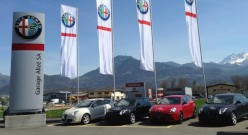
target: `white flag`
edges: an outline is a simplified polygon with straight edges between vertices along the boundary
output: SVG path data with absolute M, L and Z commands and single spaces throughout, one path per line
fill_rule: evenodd
M 197 19 L 196 8 L 196 0 L 185 0 L 185 9 L 186 21 L 188 29 L 189 39 L 189 45 L 192 57 L 195 65 L 199 67 L 202 67 L 202 62 L 201 55 L 200 44 L 199 35 Z
M 61 72 L 60 72 L 62 76 L 67 76 L 65 77 L 73 78 L 77 77 L 77 33 L 77 8 L 72 7 L 63 5 L 61 5 Z
M 137 8 L 138 21 L 139 25 L 140 40 L 141 50 L 140 49 L 141 55 L 140 54 L 141 63 L 140 68 L 149 71 L 154 71 L 154 60 L 152 38 L 151 14 L 150 10 L 151 12 L 150 0 L 136 0 Z
M 100 69 L 100 73 L 103 74 L 108 74 L 112 75 L 113 73 L 113 54 L 112 35 L 112 14 L 111 0 L 96 0 L 97 6 L 97 17 L 98 23 L 97 30 L 98 28 L 99 46 L 99 51 Z

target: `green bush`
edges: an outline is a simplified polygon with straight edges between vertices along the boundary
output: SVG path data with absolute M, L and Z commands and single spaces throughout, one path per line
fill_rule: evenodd
M 50 110 L 46 111 L 46 118 L 61 118 L 62 117 L 62 113 L 67 109 L 61 109 L 57 110 Z
M 204 105 L 206 100 L 204 99 L 195 99 L 194 102 L 195 102 L 197 114 L 198 114 L 198 111 L 201 106 Z

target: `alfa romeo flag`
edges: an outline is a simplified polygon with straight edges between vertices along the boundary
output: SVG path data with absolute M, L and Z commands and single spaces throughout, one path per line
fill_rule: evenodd
M 137 12 L 139 27 L 140 39 L 141 41 L 140 46 L 141 44 L 140 57 L 141 61 L 140 68 L 149 71 L 154 71 L 154 60 L 152 39 L 151 16 L 151 11 L 150 0 L 136 0 L 137 8 Z
M 197 19 L 196 4 L 196 0 L 185 0 L 185 9 L 186 21 L 188 29 L 189 39 L 189 45 L 191 54 L 195 65 L 199 67 L 202 67 L 202 63 L 201 52 L 199 36 L 198 26 Z
M 77 8 L 64 5 L 61 5 L 61 72 L 61 76 L 65 76 L 70 78 L 74 78 L 77 77 L 77 18 Z
M 97 6 L 97 17 L 98 23 L 97 30 L 98 28 L 99 46 L 99 51 L 100 69 L 100 73 L 103 74 L 108 74 L 113 75 L 113 52 L 112 33 L 112 14 L 111 0 L 96 0 Z

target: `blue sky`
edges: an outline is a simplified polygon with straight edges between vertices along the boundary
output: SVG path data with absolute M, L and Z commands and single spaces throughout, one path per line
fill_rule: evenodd
M 45 60 L 44 73 L 50 75 L 59 74 L 60 68 L 60 5 L 63 4 L 71 6 L 78 7 L 79 13 L 79 71 L 80 75 L 99 67 L 98 40 L 96 25 L 97 26 L 96 0 L 0 0 L 1 23 L 0 34 L 0 73 L 10 75 L 12 28 L 13 12 L 40 12 L 45 13 Z M 198 0 L 198 14 L 202 48 L 203 62 L 215 61 L 219 62 L 225 57 L 233 53 L 248 52 L 248 0 Z M 184 0 L 152 0 L 152 7 L 154 47 L 155 62 L 162 62 L 173 61 L 182 64 L 192 62 L 188 44 L 187 28 L 185 18 Z M 114 35 L 114 55 L 127 55 L 139 59 L 139 55 L 140 43 L 135 0 L 114 0 L 114 25 L 113 29 Z

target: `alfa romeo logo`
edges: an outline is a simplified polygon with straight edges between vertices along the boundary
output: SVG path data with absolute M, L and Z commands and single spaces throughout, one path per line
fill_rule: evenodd
M 37 38 L 40 34 L 42 30 L 42 25 L 38 18 L 34 17 L 36 16 L 27 15 L 25 16 L 23 16 L 19 18 L 16 22 L 14 28 L 15 26 L 15 31 L 17 34 L 19 36 L 24 39 L 33 39 Z
M 70 13 L 67 12 L 63 14 L 62 17 L 62 22 L 65 26 L 66 27 L 70 28 L 74 26 L 75 22 L 75 17 L 70 14 Z
M 146 14 L 148 11 L 149 6 L 146 0 L 137 0 L 137 6 L 139 10 L 142 14 Z
M 187 4 L 191 6 L 193 4 L 194 0 L 185 0 Z
M 110 11 L 109 10 L 105 5 L 101 4 L 98 8 L 98 14 L 101 19 L 105 21 L 109 19 L 110 15 Z

